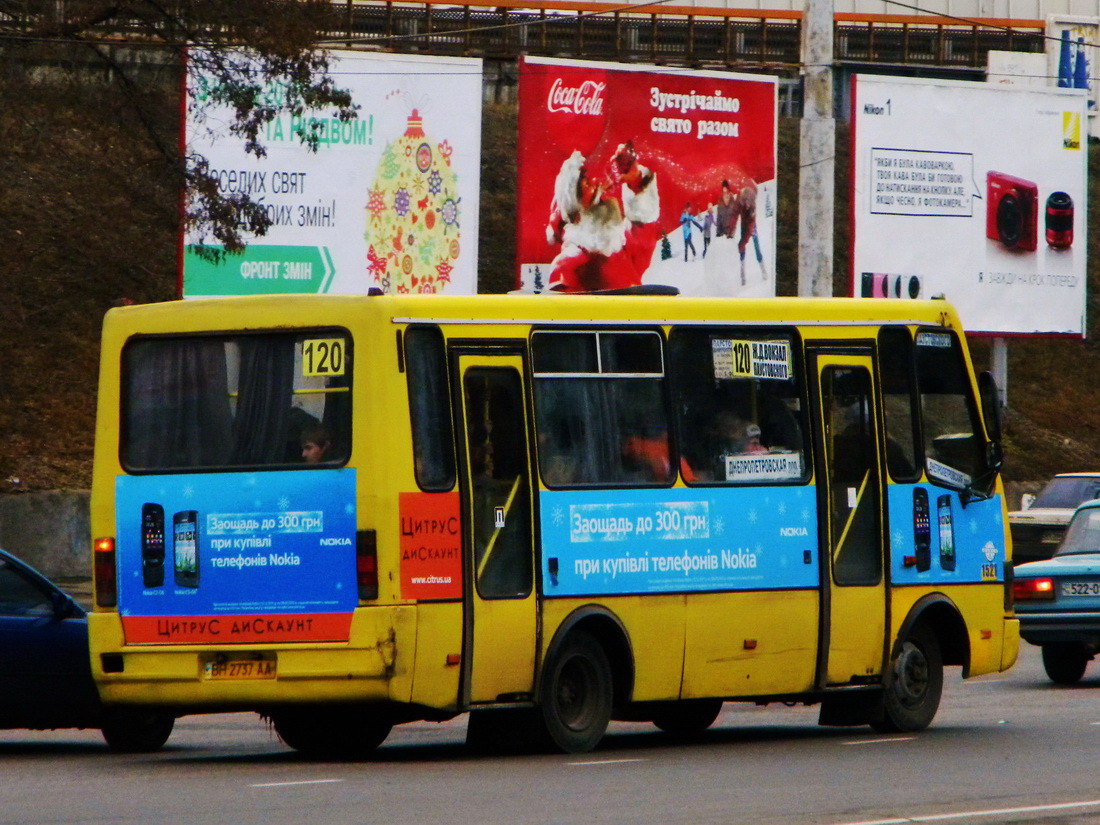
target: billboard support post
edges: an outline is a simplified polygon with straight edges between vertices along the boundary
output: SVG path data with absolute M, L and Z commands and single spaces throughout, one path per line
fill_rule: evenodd
M 835 128 L 833 113 L 833 44 L 834 0 L 809 0 L 803 19 L 802 57 L 804 77 L 803 114 L 800 124 L 800 179 L 799 202 L 798 291 L 799 296 L 831 297 L 833 290 L 833 271 Z
M 999 336 L 992 339 L 991 371 L 996 382 L 998 394 L 998 402 L 1003 410 L 1007 409 L 1008 361 L 1007 339 Z

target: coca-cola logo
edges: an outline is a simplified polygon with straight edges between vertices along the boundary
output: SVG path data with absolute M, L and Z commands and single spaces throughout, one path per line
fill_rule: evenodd
M 601 116 L 603 107 L 603 93 L 607 83 L 589 80 L 583 81 L 579 86 L 566 86 L 559 76 L 553 83 L 548 96 L 547 107 L 550 112 L 560 112 L 584 115 Z

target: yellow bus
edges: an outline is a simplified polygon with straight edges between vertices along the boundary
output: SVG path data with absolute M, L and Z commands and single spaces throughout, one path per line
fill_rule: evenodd
M 1006 670 L 1018 655 L 994 387 L 986 375 L 976 379 L 957 316 L 945 301 L 698 299 L 649 294 L 558 296 L 285 296 L 177 302 L 110 310 L 104 324 L 92 506 L 96 606 L 89 618 L 94 673 L 109 714 L 105 734 L 116 749 L 158 749 L 181 714 L 251 709 L 268 717 L 287 745 L 311 754 L 356 755 L 377 747 L 395 724 L 471 713 L 468 737 L 483 748 L 538 743 L 572 753 L 595 748 L 611 719 L 644 720 L 682 736 L 706 729 L 727 701 L 820 703 L 820 723 L 913 732 L 929 725 L 938 709 L 945 666 L 960 666 L 963 678 Z

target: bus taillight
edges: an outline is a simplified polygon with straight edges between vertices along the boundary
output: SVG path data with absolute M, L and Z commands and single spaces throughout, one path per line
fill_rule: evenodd
M 373 600 L 378 598 L 377 546 L 376 534 L 374 530 L 357 531 L 356 538 L 356 565 L 359 600 Z
M 1014 583 L 1013 593 L 1016 601 L 1054 600 L 1055 596 L 1054 581 L 1050 578 L 1024 579 L 1017 578 Z
M 95 602 L 98 607 L 113 607 L 117 605 L 117 584 L 115 554 L 115 542 L 113 537 L 96 538 L 93 544 L 94 550 L 94 566 Z

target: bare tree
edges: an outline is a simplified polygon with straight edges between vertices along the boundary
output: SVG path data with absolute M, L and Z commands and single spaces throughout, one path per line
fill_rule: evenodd
M 210 258 L 244 250 L 245 234 L 264 235 L 272 222 L 262 205 L 245 192 L 222 192 L 205 156 L 184 150 L 166 133 L 162 122 L 150 111 L 130 66 L 118 57 L 118 44 L 154 45 L 174 51 L 186 63 L 189 78 L 201 80 L 202 93 L 187 95 L 190 121 L 200 125 L 214 107 L 233 111 L 230 133 L 244 140 L 245 151 L 262 158 L 266 153 L 261 137 L 264 126 L 282 114 L 289 114 L 306 124 L 297 135 L 304 145 L 315 151 L 319 143 L 319 119 L 301 118 L 303 112 L 329 109 L 338 120 L 348 121 L 357 115 L 348 91 L 337 88 L 329 72 L 329 56 L 316 43 L 336 27 L 336 11 L 330 0 L 0 0 L 0 48 L 17 44 L 81 44 L 126 92 L 125 96 L 160 155 L 178 177 L 186 192 L 185 229 L 200 244 L 195 251 Z

